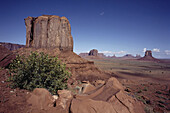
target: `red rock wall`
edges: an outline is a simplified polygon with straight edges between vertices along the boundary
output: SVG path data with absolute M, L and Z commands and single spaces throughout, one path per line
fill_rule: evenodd
M 42 15 L 44 16 L 34 17 L 28 17 L 25 19 L 26 31 L 26 47 L 43 48 L 58 48 L 62 51 L 67 50 L 73 51 L 73 39 L 71 35 L 71 29 L 70 24 L 67 18 L 65 17 L 61 17 L 53 15 Z

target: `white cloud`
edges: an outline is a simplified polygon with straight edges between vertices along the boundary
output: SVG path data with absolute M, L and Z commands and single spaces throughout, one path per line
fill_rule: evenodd
M 121 51 L 117 52 L 114 52 L 114 54 L 125 54 L 127 52 L 125 51 Z
M 112 51 L 99 51 L 99 53 L 103 53 L 107 55 L 109 54 L 113 54 L 111 55 L 116 54 L 120 54 L 118 55 L 123 54 L 128 53 L 125 51 L 114 52 Z
M 147 49 L 145 48 L 144 47 L 143 52 L 146 52 Z
M 113 54 L 113 52 L 111 51 L 99 51 L 99 53 L 109 54 Z
M 170 50 L 165 50 L 165 54 L 168 55 L 170 55 Z
M 160 52 L 160 49 L 156 48 L 155 48 L 151 51 L 156 52 Z
M 101 12 L 100 14 L 101 16 L 104 15 L 104 12 Z

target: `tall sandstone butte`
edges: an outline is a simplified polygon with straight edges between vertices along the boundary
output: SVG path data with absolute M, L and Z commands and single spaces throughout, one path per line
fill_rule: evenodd
M 145 56 L 149 56 L 152 57 L 152 51 L 151 50 L 147 50 L 145 53 Z
M 47 48 L 49 49 L 54 48 L 58 48 L 62 51 L 73 51 L 73 39 L 71 33 L 71 29 L 70 24 L 67 18 L 65 17 L 61 17 L 53 15 L 42 15 L 44 16 L 34 17 L 29 17 L 25 18 L 26 32 L 26 47 L 41 48 Z

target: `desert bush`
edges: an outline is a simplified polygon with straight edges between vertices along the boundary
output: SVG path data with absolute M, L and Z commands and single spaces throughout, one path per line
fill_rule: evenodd
M 20 56 L 18 55 L 14 61 L 13 59 L 12 65 L 11 63 L 9 67 L 11 75 L 8 81 L 12 81 L 11 82 L 10 86 L 13 88 L 17 88 L 31 90 L 31 91 L 35 88 L 45 88 L 49 90 L 52 94 L 56 94 L 58 90 L 67 88 L 67 82 L 68 78 L 72 75 L 66 70 L 66 65 L 61 63 L 61 62 L 57 57 L 53 57 L 49 56 L 48 55 L 43 53 L 31 52 L 31 54 L 27 57 L 29 58 L 25 58 L 25 56 Z

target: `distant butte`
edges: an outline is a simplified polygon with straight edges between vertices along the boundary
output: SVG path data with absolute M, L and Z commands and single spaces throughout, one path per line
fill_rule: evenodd
M 102 53 L 98 53 L 98 50 L 96 49 L 92 49 L 92 51 L 91 49 L 89 53 L 80 53 L 79 56 L 83 58 L 94 58 L 92 59 L 98 58 L 96 59 L 101 58 L 106 58 L 106 56 Z
M 138 60 L 149 61 L 153 61 L 160 62 L 160 60 L 153 57 L 152 55 L 152 51 L 151 50 L 147 50 L 145 53 L 145 54 L 146 55 Z

